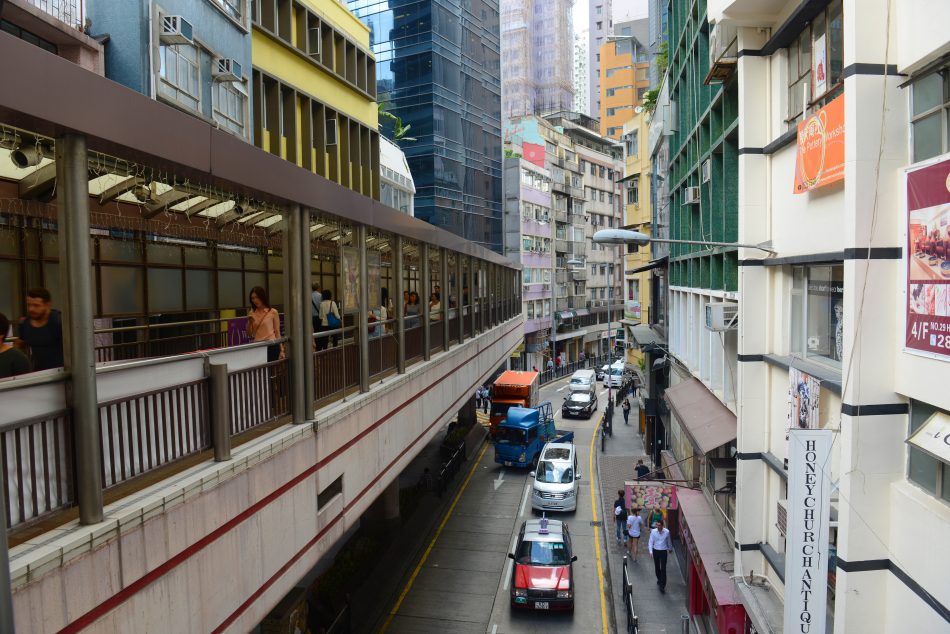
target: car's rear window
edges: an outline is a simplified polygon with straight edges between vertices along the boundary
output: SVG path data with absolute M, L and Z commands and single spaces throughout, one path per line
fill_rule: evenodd
M 521 543 L 516 554 L 516 559 L 519 564 L 532 565 L 567 565 L 571 562 L 566 545 L 562 542 L 548 541 L 530 541 L 526 540 Z

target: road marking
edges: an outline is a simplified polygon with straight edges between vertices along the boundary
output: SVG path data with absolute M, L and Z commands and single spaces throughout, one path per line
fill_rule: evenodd
M 606 606 L 604 580 L 604 571 L 600 546 L 600 527 L 594 526 L 593 534 L 595 549 L 595 557 L 598 569 L 598 578 L 601 612 L 602 630 L 604 634 L 608 634 L 607 610 Z M 595 426 L 592 441 L 589 447 L 589 478 L 591 493 L 592 522 L 597 522 L 597 493 L 599 486 L 596 480 L 596 473 L 593 467 L 593 461 L 598 429 L 603 420 L 601 416 Z
M 488 447 L 487 442 L 482 448 L 468 474 L 439 525 L 432 539 L 426 549 L 404 588 L 379 631 L 381 634 L 386 631 L 405 599 L 421 569 L 430 554 L 461 497 L 468 485 Z
M 563 391 L 567 386 L 563 386 L 559 388 L 558 387 L 556 391 L 559 392 Z
M 514 562 L 511 558 L 508 558 L 505 573 L 503 585 L 503 591 L 507 592 L 508 590 L 511 577 L 512 570 L 512 566 Z M 516 545 L 518 534 L 515 534 L 512 539 L 511 547 L 508 552 L 513 553 Z
M 493 481 L 493 486 L 495 491 L 497 491 L 504 481 L 503 478 L 504 472 L 504 468 L 499 470 L 497 479 Z
M 524 516 L 525 511 L 528 498 L 532 488 L 529 484 L 526 488 L 520 508 L 519 513 L 519 518 Z
M 493 624 L 491 631 L 491 634 L 496 634 L 497 630 L 497 624 Z

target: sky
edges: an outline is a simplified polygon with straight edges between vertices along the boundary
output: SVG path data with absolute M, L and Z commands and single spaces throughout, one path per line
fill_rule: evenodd
M 613 0 L 613 21 L 615 22 L 633 19 L 646 18 L 648 15 L 648 5 L 647 0 Z M 576 0 L 573 9 L 574 32 L 579 32 L 587 28 L 588 24 L 589 4 L 592 0 Z

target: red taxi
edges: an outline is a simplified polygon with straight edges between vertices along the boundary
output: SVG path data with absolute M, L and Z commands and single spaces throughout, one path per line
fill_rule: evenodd
M 542 518 L 525 521 L 521 528 L 514 553 L 507 554 L 514 561 L 511 583 L 511 604 L 513 608 L 525 608 L 533 610 L 574 610 L 573 562 L 578 558 L 572 554 L 571 541 L 567 525 L 563 522 Z

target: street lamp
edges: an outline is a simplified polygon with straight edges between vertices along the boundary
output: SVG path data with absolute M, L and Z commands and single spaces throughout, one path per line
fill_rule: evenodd
M 572 254 L 572 257 L 565 262 L 570 267 L 584 267 L 586 266 L 584 260 L 578 258 Z M 582 343 L 582 350 L 583 348 L 583 341 Z
M 626 244 L 635 244 L 643 247 L 650 242 L 654 242 L 674 244 L 689 244 L 709 246 L 753 248 L 773 254 L 777 252 L 772 247 L 771 240 L 755 244 L 748 244 L 732 242 L 702 241 L 657 238 L 640 232 L 624 229 L 604 229 L 596 232 L 593 237 L 594 243 L 619 245 Z

